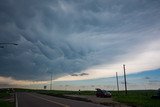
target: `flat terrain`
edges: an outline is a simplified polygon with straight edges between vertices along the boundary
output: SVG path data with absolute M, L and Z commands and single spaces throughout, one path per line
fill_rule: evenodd
M 151 99 L 152 96 L 156 94 L 157 91 L 155 90 L 129 90 L 127 96 L 124 91 L 120 91 L 119 93 L 115 91 L 111 91 L 112 95 L 112 99 L 108 98 L 99 98 L 95 97 L 95 91 L 71 91 L 53 90 L 38 90 L 20 89 L 16 89 L 16 91 L 21 92 L 29 92 L 40 93 L 46 95 L 57 97 L 63 98 L 67 98 L 67 99 L 63 101 L 65 101 L 69 99 L 74 99 L 71 101 L 75 100 L 82 101 L 89 101 L 94 103 L 98 103 L 104 105 L 115 107 L 120 104 L 120 105 L 122 104 L 123 106 L 120 107 L 124 107 L 124 105 L 125 103 L 125 107 L 127 106 L 136 107 L 160 107 L 160 99 Z M 72 97 L 67 97 L 70 96 Z M 68 103 L 63 103 L 66 104 Z
M 156 91 L 154 90 L 130 90 L 127 95 L 122 91 L 118 93 L 113 93 L 113 96 L 114 100 L 118 101 L 119 102 L 126 103 L 124 104 L 130 105 L 136 107 L 160 107 L 160 99 L 151 99 L 152 96 L 156 94 Z
M 108 107 L 110 106 L 105 106 L 97 104 L 94 104 L 89 102 L 77 101 L 63 98 L 59 98 L 51 96 L 34 93 L 20 92 L 16 93 L 17 95 L 18 103 L 18 107 Z
M 110 105 L 108 106 L 115 107 L 132 107 L 118 102 L 114 101 L 113 98 L 100 98 L 95 96 L 97 95 L 65 95 L 68 96 L 78 98 L 83 98 L 88 100 L 94 103 L 101 104 Z
M 0 107 L 14 107 L 14 96 L 13 92 L 7 89 L 0 89 Z
M 112 100 L 111 100 L 107 98 L 106 99 L 100 98 L 100 99 L 95 97 L 94 94 L 95 96 L 95 91 L 80 91 L 82 92 L 74 91 L 64 91 L 56 90 L 48 91 L 50 90 L 42 91 L 43 90 L 39 91 L 41 93 L 53 96 L 58 96 L 62 97 L 67 95 L 75 97 L 75 98 L 80 97 L 85 99 L 86 98 L 92 101 L 97 103 L 97 102 L 104 105 L 108 105 L 113 106 L 117 105 L 117 102 L 121 103 L 122 105 L 124 104 L 129 106 L 138 107 L 160 107 L 160 99 L 151 99 L 152 96 L 156 94 L 157 91 L 155 90 L 129 90 L 127 96 L 124 91 L 120 91 L 119 93 L 115 91 L 111 91 L 112 95 Z

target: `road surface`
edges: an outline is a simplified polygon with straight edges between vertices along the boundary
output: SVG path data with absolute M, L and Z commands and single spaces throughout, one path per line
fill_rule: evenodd
M 61 98 L 45 95 L 35 93 L 19 92 L 17 94 L 16 92 L 17 100 L 17 107 L 108 107 L 106 106 L 101 105 L 97 104 L 94 104 L 90 102 L 86 102 L 73 100 L 62 98 Z

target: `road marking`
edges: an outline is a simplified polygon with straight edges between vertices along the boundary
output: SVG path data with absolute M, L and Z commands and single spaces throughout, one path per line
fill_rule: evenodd
M 43 98 L 35 95 L 33 95 L 29 93 L 26 93 L 32 96 L 37 98 L 42 99 L 49 102 L 54 103 L 61 106 L 66 107 L 70 107 L 70 106 L 57 102 Z
M 18 107 L 18 102 L 17 93 L 15 93 L 15 97 L 16 103 L 16 107 Z

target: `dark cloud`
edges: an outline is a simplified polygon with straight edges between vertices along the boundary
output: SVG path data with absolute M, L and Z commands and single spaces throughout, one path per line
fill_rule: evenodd
M 87 73 L 80 73 L 82 74 L 78 74 L 81 76 L 90 75 Z
M 70 76 L 80 76 L 77 74 L 73 74 Z
M 71 74 L 71 76 L 85 76 L 90 74 L 87 73 L 82 73 L 78 74 Z
M 115 61 L 114 57 L 129 52 L 128 47 L 139 44 L 147 38 L 148 41 L 150 37 L 144 34 L 141 38 L 139 35 L 134 35 L 141 33 L 141 31 L 156 27 L 159 21 L 160 14 L 159 11 L 160 4 L 158 0 L 148 1 L 150 0 L 142 1 L 136 0 L 132 2 L 128 0 L 122 1 L 115 1 L 109 0 L 105 1 L 89 0 L 79 1 L 69 0 L 70 1 L 57 0 L 0 0 L 0 42 L 7 42 L 18 43 L 18 46 L 4 46 L 4 48 L 0 48 L 0 76 L 10 76 L 16 79 L 29 80 L 29 79 L 36 80 L 44 80 L 48 79 L 50 74 L 53 73 L 55 78 L 62 76 L 67 74 L 76 73 L 91 67 L 95 65 L 106 63 L 111 63 Z M 132 31 L 133 35 L 127 33 Z

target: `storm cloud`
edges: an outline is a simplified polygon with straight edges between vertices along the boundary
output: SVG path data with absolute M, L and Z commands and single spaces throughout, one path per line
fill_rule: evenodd
M 141 50 L 141 46 L 147 46 L 151 43 L 158 43 L 160 39 L 160 0 L 136 0 L 132 1 L 128 0 L 121 0 L 116 1 L 110 0 L 101 1 L 97 0 L 26 0 L 0 0 L 0 42 L 8 42 L 17 43 L 18 46 L 4 45 L 4 48 L 0 48 L 0 76 L 5 77 L 11 77 L 18 80 L 49 80 L 51 72 L 54 76 L 54 79 L 80 72 L 98 65 L 109 64 L 113 64 L 120 60 L 122 55 L 123 56 L 131 53 L 136 54 L 146 51 L 144 47 Z M 156 50 L 160 50 L 159 46 Z

